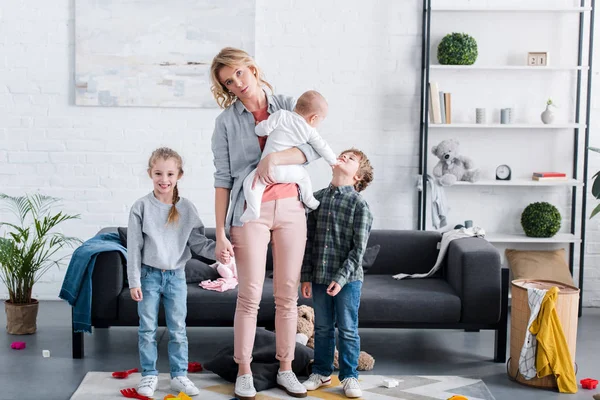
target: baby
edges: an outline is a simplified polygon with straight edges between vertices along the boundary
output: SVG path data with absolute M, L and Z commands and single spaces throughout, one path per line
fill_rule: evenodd
M 262 158 L 272 153 L 285 150 L 306 143 L 310 144 L 316 152 L 320 154 L 331 167 L 337 163 L 337 157 L 330 147 L 320 135 L 316 129 L 327 116 L 328 106 L 323 96 L 316 91 L 311 90 L 302 94 L 297 101 L 294 111 L 282 110 L 277 111 L 256 126 L 255 133 L 259 136 L 269 136 L 262 154 Z M 315 210 L 319 205 L 319 201 L 314 198 L 309 174 L 302 165 L 280 165 L 275 168 L 274 177 L 277 183 L 298 183 L 304 204 L 309 208 Z M 244 181 L 243 186 L 247 207 L 240 219 L 245 223 L 259 218 L 262 198 L 266 185 L 259 180 L 256 181 L 254 189 L 252 185 L 256 174 L 255 168 Z

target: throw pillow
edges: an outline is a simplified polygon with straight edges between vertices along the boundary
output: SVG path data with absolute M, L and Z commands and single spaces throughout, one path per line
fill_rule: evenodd
M 363 271 L 365 272 L 373 265 L 378 254 L 380 250 L 380 245 L 378 244 L 371 247 L 367 247 L 364 254 L 362 263 Z
M 537 279 L 554 281 L 573 286 L 574 284 L 566 259 L 566 253 L 565 249 L 561 249 L 550 251 L 537 251 L 506 249 L 505 254 L 511 270 L 513 274 L 514 279 Z
M 118 227 L 117 229 L 120 241 L 123 247 L 127 248 L 127 227 Z
M 186 264 L 185 269 L 186 279 L 186 283 L 198 283 L 205 280 L 217 280 L 220 276 L 216 270 L 205 263 L 199 260 L 192 258 Z

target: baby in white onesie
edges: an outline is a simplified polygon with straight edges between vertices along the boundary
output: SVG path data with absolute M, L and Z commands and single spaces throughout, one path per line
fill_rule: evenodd
M 270 115 L 268 119 L 261 122 L 255 127 L 255 133 L 259 136 L 268 136 L 261 159 L 269 154 L 285 150 L 306 143 L 310 144 L 325 160 L 331 167 L 337 163 L 337 157 L 330 147 L 320 135 L 316 129 L 321 121 L 327 116 L 328 106 L 323 96 L 317 92 L 312 90 L 303 93 L 297 101 L 294 111 L 280 110 Z M 302 165 L 282 165 L 275 167 L 274 178 L 279 183 L 298 183 L 304 204 L 311 209 L 316 209 L 319 205 L 319 201 L 314 198 L 311 181 L 308 173 Z M 255 168 L 244 181 L 243 186 L 247 209 L 240 218 L 243 223 L 259 218 L 262 198 L 266 185 L 259 180 L 256 181 L 254 189 L 252 185 L 256 174 Z

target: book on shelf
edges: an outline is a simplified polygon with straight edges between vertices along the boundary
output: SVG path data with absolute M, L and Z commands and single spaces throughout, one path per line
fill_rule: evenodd
M 565 176 L 550 177 L 546 177 L 532 176 L 532 180 L 537 181 L 565 181 L 569 179 Z
M 536 177 L 566 177 L 566 173 L 558 172 L 533 172 L 533 176 Z
M 430 123 L 437 124 L 451 124 L 451 93 L 441 92 L 437 82 L 429 82 L 429 117 Z
M 434 124 L 438 124 L 442 123 L 441 117 L 441 113 L 439 91 L 437 82 L 429 82 L 430 94 L 430 121 L 434 123 Z
M 446 123 L 449 124 L 451 123 L 451 93 L 445 93 L 447 92 L 444 93 L 445 103 L 444 101 L 445 107 Z

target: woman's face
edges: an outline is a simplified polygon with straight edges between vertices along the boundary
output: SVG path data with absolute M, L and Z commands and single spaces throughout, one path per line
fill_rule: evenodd
M 257 79 L 255 75 L 256 72 L 253 68 L 245 66 L 239 66 L 233 67 L 223 66 L 219 72 L 219 80 L 227 90 L 231 92 L 242 101 L 256 95 L 259 88 Z

